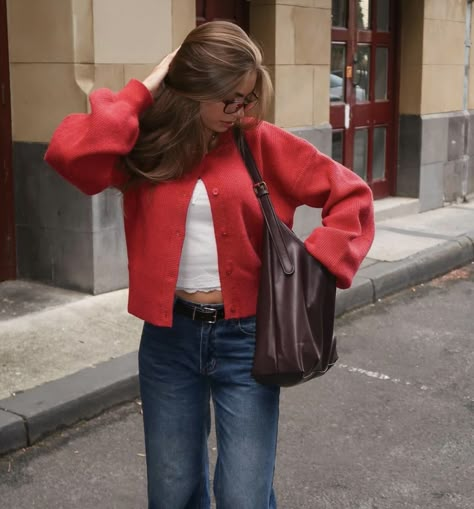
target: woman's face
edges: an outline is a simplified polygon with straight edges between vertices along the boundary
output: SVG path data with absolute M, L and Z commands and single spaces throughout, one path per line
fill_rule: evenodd
M 200 113 L 202 122 L 205 127 L 211 131 L 217 133 L 223 133 L 233 126 L 236 121 L 244 116 L 245 112 L 243 107 L 232 113 L 224 113 L 225 102 L 220 101 L 218 102 L 202 102 L 200 105 Z M 246 103 L 254 99 L 253 92 L 256 85 L 257 74 L 255 70 L 246 75 L 231 94 L 225 98 L 226 102 Z M 228 105 L 226 109 L 232 109 L 232 105 Z

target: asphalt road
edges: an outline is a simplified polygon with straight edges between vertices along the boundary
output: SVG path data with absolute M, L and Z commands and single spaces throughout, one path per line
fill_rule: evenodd
M 337 366 L 322 378 L 283 392 L 282 399 L 278 462 L 275 482 L 280 509 L 474 509 L 474 268 L 472 264 L 427 284 L 413 288 L 373 305 L 346 315 L 337 321 L 340 359 Z M 145 486 L 145 464 L 139 402 L 135 402 L 115 409 L 98 418 L 57 434 L 31 448 L 0 459 L 0 505 L 2 509 L 146 509 Z M 211 439 L 211 458 L 215 460 L 215 442 Z

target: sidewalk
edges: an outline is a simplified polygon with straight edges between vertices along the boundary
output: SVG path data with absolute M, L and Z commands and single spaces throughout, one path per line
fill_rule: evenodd
M 25 281 L 0 282 L 0 454 L 30 445 L 57 429 L 94 416 L 114 405 L 137 398 L 138 394 L 136 353 L 142 322 L 126 313 L 127 290 L 92 296 Z M 413 213 L 417 205 L 416 200 L 388 199 L 377 202 L 377 229 L 374 244 L 349 290 L 338 291 L 336 310 L 338 316 L 352 309 L 375 302 L 384 296 L 431 279 L 474 260 L 474 196 L 469 203 L 453 205 L 420 214 Z M 389 218 L 401 210 L 409 214 Z

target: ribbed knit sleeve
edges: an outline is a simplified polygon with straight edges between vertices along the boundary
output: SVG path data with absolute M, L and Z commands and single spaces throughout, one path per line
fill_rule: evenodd
M 296 206 L 303 204 L 322 209 L 322 226 L 315 228 L 305 241 L 306 249 L 336 276 L 338 288 L 348 288 L 351 284 L 354 276 L 372 244 L 375 229 L 372 192 L 366 183 L 355 173 L 321 153 L 306 141 L 272 125 L 265 123 L 259 127 L 257 137 L 259 141 L 254 147 L 266 178 L 274 180 L 278 195 L 284 196 L 286 201 Z
M 107 89 L 98 89 L 90 95 L 91 112 L 87 114 L 72 114 L 66 117 L 54 132 L 44 159 L 60 174 L 67 180 L 85 193 L 91 195 L 98 193 L 110 186 L 120 186 L 127 180 L 126 174 L 117 169 L 118 156 L 128 154 L 135 144 L 139 133 L 138 116 L 154 102 L 147 88 L 138 80 L 131 80 L 120 92 L 115 93 Z
M 316 152 L 308 164 L 301 172 L 296 181 L 293 190 L 294 195 L 305 204 L 318 207 L 322 205 L 322 226 L 315 229 L 304 242 L 307 250 L 336 276 L 338 288 L 349 288 L 354 276 L 372 244 L 375 230 L 372 192 L 366 183 L 355 173 L 322 154 Z M 323 204 L 319 198 L 324 197 Z

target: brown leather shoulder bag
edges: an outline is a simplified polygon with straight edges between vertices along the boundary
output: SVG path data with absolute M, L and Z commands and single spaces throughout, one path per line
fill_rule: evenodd
M 337 361 L 336 339 L 333 334 L 336 290 L 335 277 L 324 266 L 308 253 L 302 241 L 277 217 L 270 199 L 267 187 L 260 174 L 244 136 L 239 129 L 234 129 L 234 137 L 240 153 L 253 180 L 255 192 L 260 201 L 265 221 L 263 237 L 262 260 L 257 308 L 256 331 L 256 348 L 252 374 L 257 381 L 263 384 L 286 386 L 292 386 L 325 374 Z

